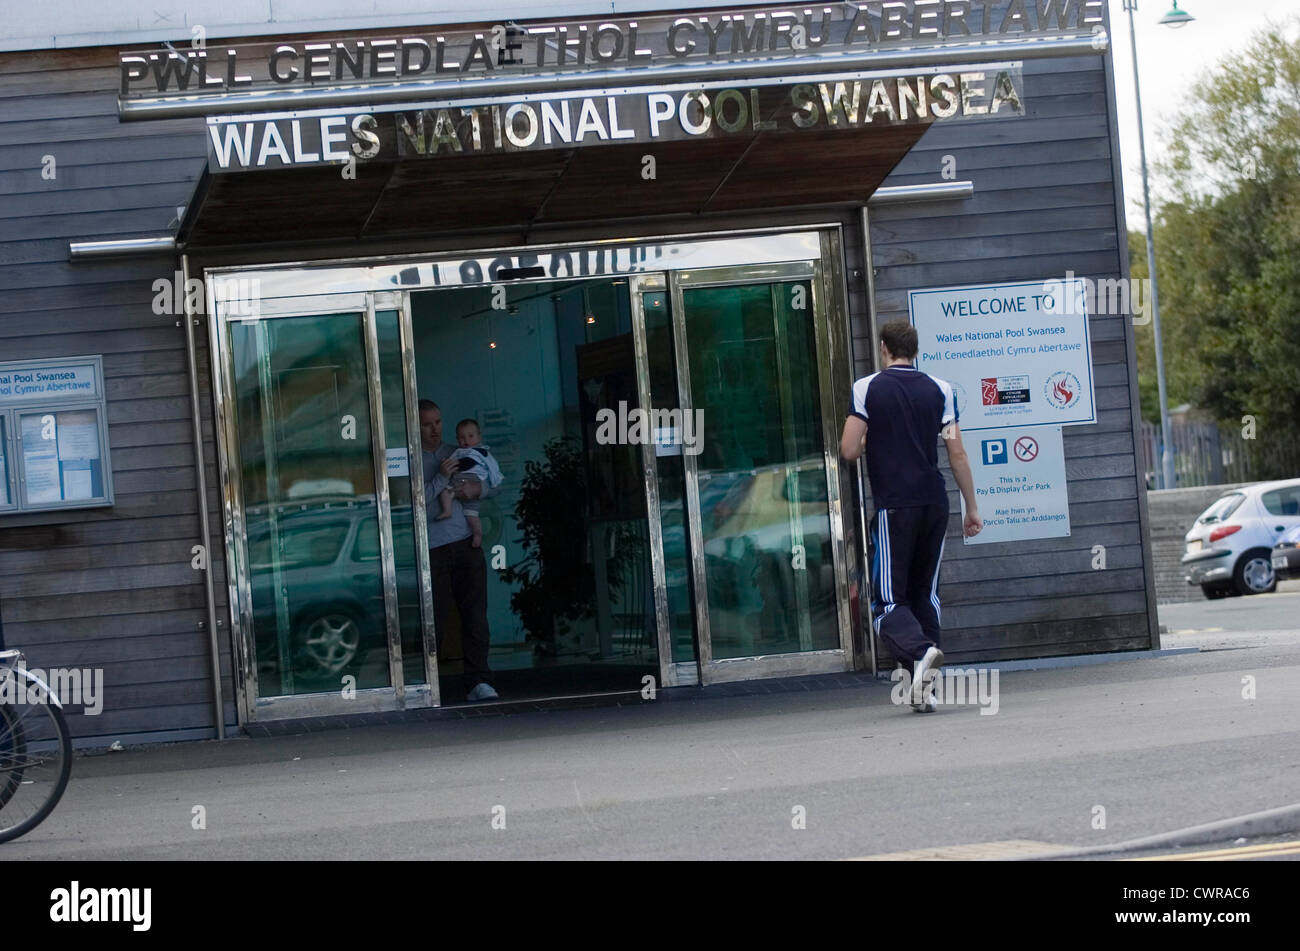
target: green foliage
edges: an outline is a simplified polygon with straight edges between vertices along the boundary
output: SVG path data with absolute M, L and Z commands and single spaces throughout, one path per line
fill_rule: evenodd
M 1158 421 L 1160 417 L 1159 410 L 1158 389 L 1154 351 L 1154 336 L 1150 324 L 1134 326 L 1139 376 L 1138 380 L 1141 417 L 1146 420 Z M 1131 230 L 1128 234 L 1128 244 L 1130 263 L 1130 275 L 1135 281 L 1148 278 L 1147 253 L 1144 233 Z M 1162 313 L 1162 320 L 1167 324 L 1167 318 Z M 1171 405 L 1177 404 L 1171 397 Z
M 505 581 L 521 586 L 511 597 L 511 606 L 534 641 L 552 642 L 557 634 L 568 633 L 572 622 L 592 618 L 596 602 L 595 575 L 588 559 L 587 483 L 585 461 L 580 442 L 570 435 L 550 440 L 543 449 L 545 461 L 527 460 L 515 514 L 525 558 L 501 572 Z M 621 589 L 626 573 L 634 563 L 636 535 L 624 526 L 614 540 L 615 555 L 607 563 L 608 588 L 613 592 Z
M 1157 167 L 1170 198 L 1159 207 L 1155 227 L 1161 315 L 1170 405 L 1189 402 L 1216 419 L 1239 421 L 1246 413 L 1258 418 L 1260 438 L 1300 440 L 1300 39 L 1300 17 L 1257 34 L 1244 50 L 1225 59 L 1194 90 L 1175 125 L 1169 159 Z M 1158 419 L 1151 325 L 1136 327 L 1143 416 Z M 1130 234 L 1131 274 L 1146 277 L 1145 241 L 1141 234 Z

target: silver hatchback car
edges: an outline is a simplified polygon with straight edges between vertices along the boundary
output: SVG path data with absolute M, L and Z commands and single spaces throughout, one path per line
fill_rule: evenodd
M 1188 584 L 1199 585 L 1207 598 L 1216 599 L 1232 594 L 1247 595 L 1274 591 L 1277 581 L 1271 559 L 1271 550 L 1281 535 L 1300 525 L 1300 479 L 1250 485 L 1225 493 L 1201 514 L 1185 537 L 1186 549 L 1181 561 Z

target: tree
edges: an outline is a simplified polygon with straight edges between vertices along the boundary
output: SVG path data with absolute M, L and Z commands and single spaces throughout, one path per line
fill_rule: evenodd
M 1171 405 L 1187 400 L 1218 420 L 1239 422 L 1244 414 L 1256 417 L 1260 439 L 1300 441 L 1300 16 L 1256 34 L 1245 49 L 1224 59 L 1192 89 L 1185 108 L 1172 127 L 1169 158 L 1156 166 L 1165 193 L 1171 196 L 1156 209 L 1155 231 L 1165 358 Z M 1137 327 L 1143 416 L 1157 418 L 1152 333 L 1149 325 Z M 1138 253 L 1130 256 L 1133 277 L 1145 276 L 1145 249 L 1138 234 Z
M 555 653 L 555 636 L 570 633 L 573 623 L 590 619 L 595 615 L 597 594 L 594 570 L 588 556 L 588 479 L 586 461 L 581 442 L 571 435 L 548 440 L 543 449 L 545 461 L 527 460 L 514 515 L 522 536 L 518 541 L 526 556 L 501 572 L 504 581 L 521 586 L 511 596 L 511 607 L 518 615 L 532 640 L 547 653 Z M 635 569 L 639 536 L 624 522 L 618 528 L 606 566 L 606 584 L 609 591 L 617 594 Z
M 1135 326 L 1135 338 L 1139 373 L 1138 382 L 1141 418 L 1155 423 L 1160 420 L 1157 377 L 1155 371 L 1154 334 L 1149 323 Z M 1130 263 L 1130 276 L 1135 281 L 1144 281 L 1148 278 L 1147 253 L 1144 233 L 1138 231 L 1128 231 L 1128 247 Z M 1168 339 L 1168 313 L 1162 310 L 1163 338 Z M 1177 405 L 1177 401 L 1170 393 L 1170 406 Z

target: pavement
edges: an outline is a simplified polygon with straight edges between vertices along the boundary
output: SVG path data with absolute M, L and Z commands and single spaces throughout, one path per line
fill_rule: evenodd
M 996 715 L 973 705 L 949 705 L 923 716 L 892 703 L 890 682 L 863 680 L 801 691 L 378 726 L 254 739 L 186 743 L 77 756 L 69 790 L 51 818 L 21 840 L 0 846 L 0 859 L 544 859 L 841 859 L 885 856 L 1007 858 L 1123 842 L 1300 802 L 1300 591 L 1161 610 L 1165 647 L 1196 647 L 1198 651 L 1090 666 L 1000 672 Z M 1231 833 L 1181 852 L 1273 845 L 1280 859 L 1300 836 L 1300 824 L 1239 841 Z
M 1226 838 L 1210 843 L 1181 847 L 1166 846 L 1142 849 L 1132 849 L 1070 857 L 1068 861 L 1179 862 L 1221 862 L 1300 861 L 1300 836 L 1293 832 L 1278 835 Z
M 1178 646 L 1178 638 L 1185 634 L 1222 636 L 1201 639 L 1207 644 L 1221 646 L 1242 645 L 1272 638 L 1275 632 L 1300 629 L 1300 579 L 1279 582 L 1277 591 L 1271 594 L 1246 597 L 1231 597 L 1213 601 L 1203 600 L 1159 605 L 1159 618 L 1174 638 L 1162 638 L 1162 647 Z

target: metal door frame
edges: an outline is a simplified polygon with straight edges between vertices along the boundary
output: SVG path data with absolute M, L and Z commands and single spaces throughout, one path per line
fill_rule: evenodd
M 647 514 L 657 641 L 661 684 L 665 687 L 678 686 L 682 682 L 672 655 L 672 634 L 667 593 L 665 561 L 664 557 L 656 448 L 652 442 L 643 442 L 642 447 L 642 462 Z M 639 403 L 644 410 L 652 407 L 649 375 L 649 359 L 643 294 L 650 292 L 668 293 L 668 280 L 666 272 L 630 276 L 628 282 L 632 319 L 632 328 Z
M 363 712 L 383 712 L 436 704 L 438 696 L 431 599 L 428 592 L 428 552 L 419 550 L 425 543 L 423 489 L 418 440 L 418 416 L 410 399 L 414 389 L 409 303 L 406 294 L 368 292 L 305 296 L 286 299 L 259 299 L 256 317 L 229 314 L 210 273 L 204 279 L 210 305 L 209 335 L 212 357 L 217 371 L 213 377 L 225 534 L 228 595 L 232 619 L 237 628 L 232 639 L 236 664 L 237 705 L 244 722 Z M 328 315 L 360 316 L 371 435 L 371 444 L 390 685 L 356 690 L 354 699 L 344 700 L 338 691 L 263 697 L 259 695 L 244 493 L 234 406 L 235 386 L 229 328 L 234 322 L 262 324 L 269 320 Z M 402 363 L 413 515 L 416 520 L 417 567 L 422 573 L 421 615 L 424 631 L 426 685 L 404 683 L 395 557 L 388 478 L 376 319 L 377 311 L 395 311 L 398 316 Z
M 413 528 L 420 582 L 425 684 L 410 684 L 409 691 L 419 699 L 415 704 L 408 701 L 407 706 L 438 706 L 441 702 L 439 685 L 435 613 L 433 608 L 422 462 L 422 445 L 420 432 L 411 303 L 409 291 L 400 294 L 399 321 L 408 442 L 408 469 L 411 485 Z
M 818 371 L 819 400 L 832 553 L 837 608 L 838 648 L 714 660 L 712 653 L 710 618 L 707 600 L 707 582 L 701 522 L 697 457 L 684 454 L 687 516 L 697 635 L 697 682 L 702 685 L 757 678 L 847 671 L 853 667 L 852 631 L 848 609 L 847 555 L 842 522 L 841 477 L 833 400 L 834 362 L 830 328 L 835 292 L 825 265 L 828 248 L 824 246 L 819 256 L 802 261 L 672 271 L 668 274 L 679 400 L 683 411 L 694 411 L 690 388 L 690 361 L 683 295 L 684 288 L 769 284 L 790 281 L 808 281 L 812 296 L 812 319 Z M 682 682 L 684 672 L 679 664 L 673 680 Z

